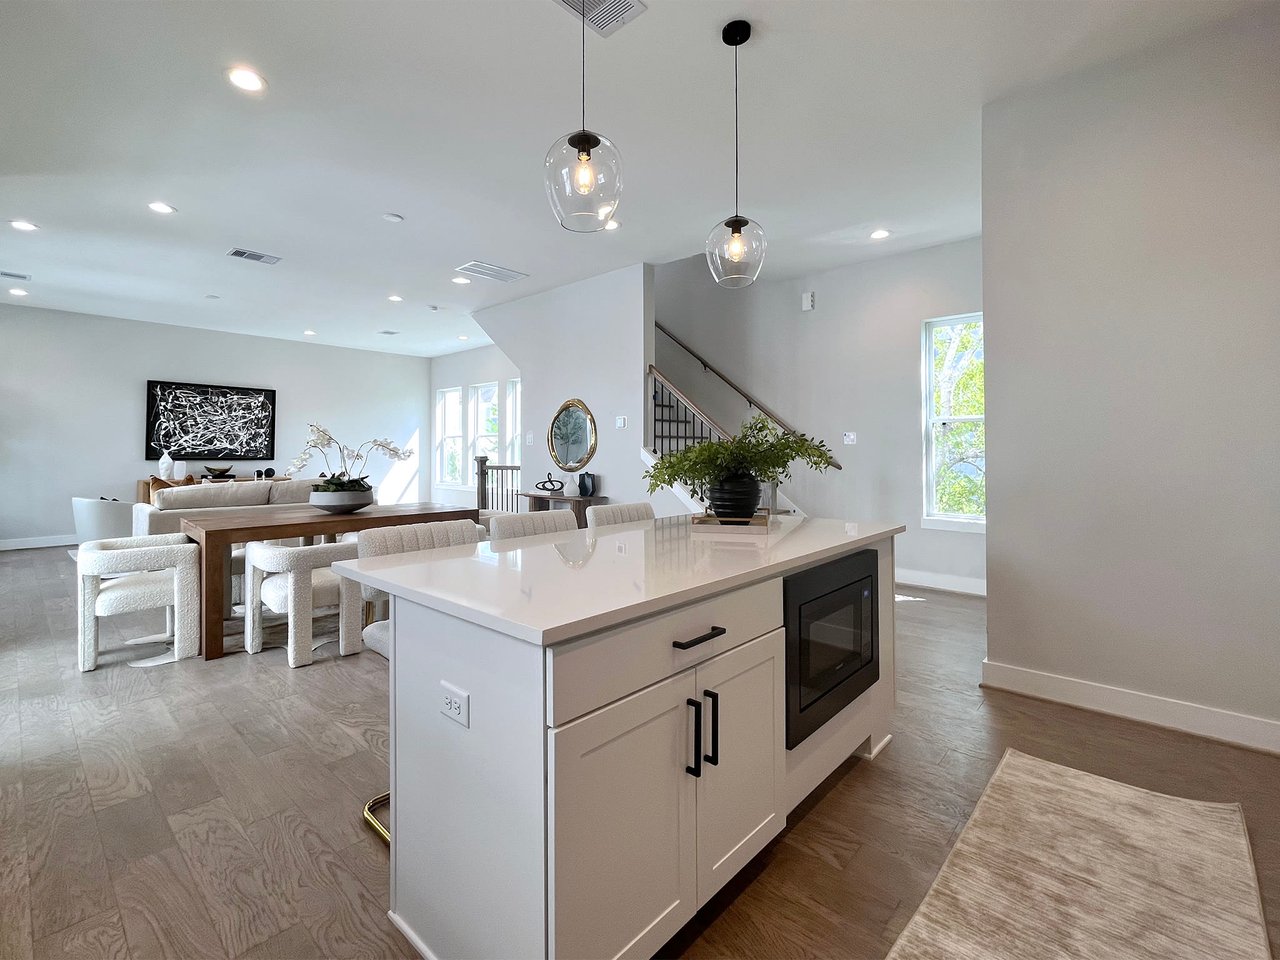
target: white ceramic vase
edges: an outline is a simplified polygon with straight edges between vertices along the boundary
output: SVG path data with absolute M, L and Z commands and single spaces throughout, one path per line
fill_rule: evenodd
M 174 470 L 175 462 L 170 455 L 168 451 L 163 451 L 158 463 L 158 475 L 161 479 L 168 480 L 173 480 L 175 475 Z

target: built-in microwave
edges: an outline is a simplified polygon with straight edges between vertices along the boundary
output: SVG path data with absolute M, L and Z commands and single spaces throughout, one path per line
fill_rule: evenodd
M 877 552 L 868 549 L 784 578 L 784 620 L 786 643 L 787 749 L 794 748 L 879 680 Z

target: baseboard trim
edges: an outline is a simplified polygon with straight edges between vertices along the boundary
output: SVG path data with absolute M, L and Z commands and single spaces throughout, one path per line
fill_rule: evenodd
M 1280 754 L 1280 721 L 1242 714 L 1147 693 L 1039 671 L 984 659 L 982 686 L 1039 698 L 1181 731 L 1274 754 Z
M 975 578 L 913 570 L 900 569 L 895 570 L 895 579 L 898 584 L 935 589 L 944 591 L 985 597 L 987 593 L 986 578 Z
M 43 537 L 8 539 L 0 540 L 0 551 L 31 549 L 64 546 L 74 546 L 78 544 L 78 540 L 74 534 L 59 535 Z
M 421 955 L 426 960 L 437 960 L 436 956 L 421 939 L 398 914 L 390 910 L 387 915 L 392 923 Z

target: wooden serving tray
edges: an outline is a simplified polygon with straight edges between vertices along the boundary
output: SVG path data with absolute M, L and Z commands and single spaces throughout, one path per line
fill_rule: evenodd
M 722 519 L 709 512 L 699 515 L 693 515 L 690 520 L 694 526 L 709 530 L 742 532 L 752 534 L 767 534 L 769 530 L 769 524 L 770 518 L 767 512 L 759 511 L 749 519 Z

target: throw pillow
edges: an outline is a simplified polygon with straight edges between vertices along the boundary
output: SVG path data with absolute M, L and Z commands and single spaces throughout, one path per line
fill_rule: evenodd
M 195 485 L 197 482 L 193 475 L 189 474 L 181 480 L 166 480 L 154 475 L 150 476 L 149 481 L 150 493 L 152 497 L 159 490 L 171 487 Z

